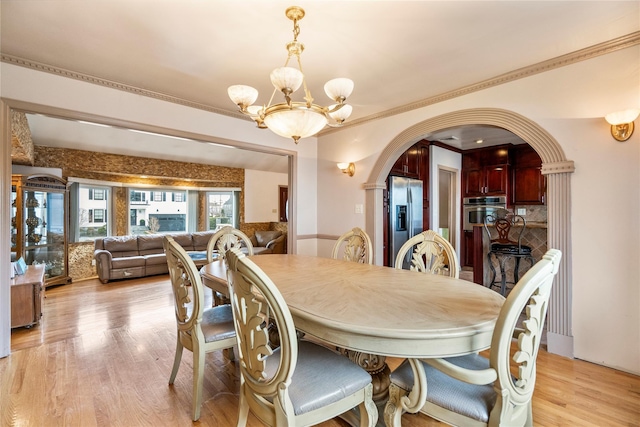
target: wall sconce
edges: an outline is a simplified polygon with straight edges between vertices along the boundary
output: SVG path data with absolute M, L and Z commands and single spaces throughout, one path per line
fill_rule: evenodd
M 640 109 L 630 109 L 608 114 L 605 117 L 606 121 L 611 125 L 611 133 L 614 139 L 618 141 L 627 141 L 633 133 L 634 129 L 634 121 L 640 114 Z
M 355 164 L 352 162 L 348 163 L 338 163 L 337 166 L 343 173 L 348 174 L 351 178 L 355 173 Z

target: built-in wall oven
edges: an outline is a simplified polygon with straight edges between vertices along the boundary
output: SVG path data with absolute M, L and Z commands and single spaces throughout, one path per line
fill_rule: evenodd
M 482 197 L 471 197 L 463 199 L 463 231 L 472 231 L 474 224 L 483 224 L 486 216 L 494 213 L 498 209 L 506 209 L 506 196 L 486 196 Z

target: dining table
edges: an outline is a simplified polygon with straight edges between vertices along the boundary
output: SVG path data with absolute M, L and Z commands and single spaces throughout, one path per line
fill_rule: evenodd
M 389 373 L 386 357 L 408 358 L 419 374 L 422 367 L 420 359 L 458 356 L 481 351 L 490 347 L 493 329 L 505 299 L 498 293 L 478 284 L 457 278 L 315 256 L 291 254 L 267 254 L 248 257 L 274 282 L 288 306 L 298 331 L 337 348 L 372 374 L 374 386 L 374 399 L 380 406 L 388 399 Z M 224 260 L 218 259 L 202 267 L 200 271 L 204 286 L 227 295 L 227 271 Z M 426 397 L 424 377 L 418 374 L 408 403 L 402 410 L 416 413 L 422 406 Z

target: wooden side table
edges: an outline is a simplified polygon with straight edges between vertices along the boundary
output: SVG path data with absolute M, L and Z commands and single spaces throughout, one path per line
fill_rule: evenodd
M 11 328 L 24 327 L 30 327 L 39 323 L 42 313 L 42 309 L 44 297 L 44 284 L 45 264 L 38 265 L 29 265 L 24 275 L 16 275 L 11 281 Z

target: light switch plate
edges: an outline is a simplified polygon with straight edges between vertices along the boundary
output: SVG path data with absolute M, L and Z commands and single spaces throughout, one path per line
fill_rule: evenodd
M 526 215 L 526 208 L 517 208 L 517 215 Z
M 362 214 L 363 212 L 363 205 L 361 204 L 356 204 L 355 207 L 355 213 L 358 214 Z

